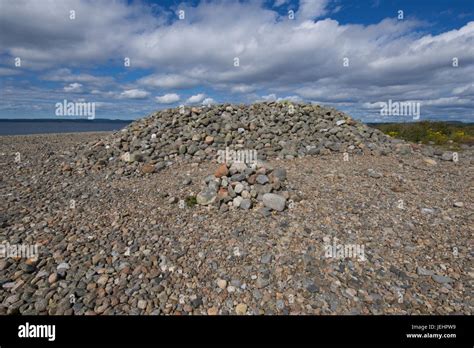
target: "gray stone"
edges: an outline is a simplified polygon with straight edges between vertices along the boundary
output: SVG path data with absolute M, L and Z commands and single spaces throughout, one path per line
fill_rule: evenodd
M 270 263 L 272 259 L 272 255 L 270 254 L 266 254 L 262 256 L 260 261 L 262 262 L 260 263 L 266 264 Z
M 441 160 L 446 161 L 452 161 L 453 159 L 453 152 L 447 151 L 448 152 L 444 152 L 441 157 Z
M 244 190 L 244 186 L 240 183 L 237 183 L 234 188 L 235 193 L 239 194 Z
M 197 203 L 201 205 L 208 205 L 214 203 L 217 197 L 216 192 L 217 191 L 208 188 L 198 193 L 196 197 Z
M 57 267 L 57 271 L 64 270 L 66 270 L 70 268 L 69 264 L 64 262 L 62 263 L 60 263 Z
M 376 178 L 381 178 L 383 175 L 380 173 L 379 173 L 372 169 L 368 169 L 368 173 L 369 177 Z
M 259 184 L 263 185 L 269 182 L 269 180 L 267 176 L 265 175 L 258 175 L 256 178 L 256 182 Z
M 272 209 L 278 211 L 283 211 L 285 208 L 286 203 L 286 199 L 282 196 L 276 194 L 270 193 L 265 193 L 263 196 L 263 202 L 264 206 Z
M 417 267 L 417 273 L 418 275 L 427 276 L 431 276 L 435 273 L 434 272 L 426 269 L 422 267 Z
M 252 205 L 252 203 L 250 199 L 243 199 L 240 204 L 240 208 L 246 210 L 250 209 Z
M 187 153 L 191 155 L 193 155 L 199 150 L 197 146 L 193 144 L 192 145 L 191 144 L 187 150 Z
M 432 275 L 432 278 L 435 282 L 444 284 L 446 283 L 450 283 L 454 281 L 449 277 L 440 275 L 433 274 L 435 275 Z
M 37 300 L 34 305 L 36 311 L 40 312 L 45 311 L 48 305 L 48 300 L 44 298 L 41 298 Z
M 287 172 L 286 169 L 282 168 L 275 168 L 273 172 L 272 171 L 272 176 L 278 178 L 278 180 L 282 181 L 286 180 L 287 176 Z

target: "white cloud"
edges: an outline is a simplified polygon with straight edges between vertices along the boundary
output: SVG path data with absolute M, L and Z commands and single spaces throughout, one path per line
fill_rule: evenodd
M 17 69 L 4 68 L 0 67 L 0 76 L 5 76 L 16 75 L 20 73 L 21 71 Z
M 198 81 L 188 77 L 176 74 L 162 75 L 154 74 L 156 75 L 150 75 L 140 79 L 138 82 L 140 84 L 153 87 L 164 88 L 180 88 L 191 87 L 197 85 Z
M 254 86 L 244 85 L 236 85 L 230 87 L 231 92 L 236 93 L 249 93 L 255 91 L 255 87 Z
M 277 97 L 276 94 L 273 93 L 268 95 L 262 96 L 258 99 L 256 100 L 259 101 L 276 101 Z
M 171 104 L 176 102 L 180 100 L 180 96 L 178 94 L 172 93 L 170 94 L 166 94 L 162 96 L 159 96 L 155 97 L 155 98 L 158 103 L 165 104 Z
M 113 78 L 108 76 L 104 77 L 99 77 L 88 74 L 80 73 L 82 74 L 73 74 L 71 70 L 67 68 L 61 68 L 47 73 L 41 76 L 41 79 L 49 81 L 70 82 L 75 81 L 85 83 L 89 83 L 95 85 L 103 85 L 107 83 L 111 83 L 113 80 Z
M 150 93 L 144 90 L 136 89 L 133 89 L 124 91 L 120 94 L 120 98 L 131 99 L 144 99 L 148 97 Z
M 275 0 L 274 5 L 272 6 L 277 7 L 278 7 L 283 5 L 289 1 L 287 0 Z
M 300 96 L 292 95 L 293 96 L 288 96 L 280 98 L 277 99 L 278 102 L 284 101 L 288 101 L 296 103 L 297 102 L 301 102 L 303 100 Z
M 186 103 L 193 104 L 199 103 L 204 99 L 205 95 L 206 94 L 200 93 L 196 95 L 194 95 L 190 97 L 186 100 Z
M 213 98 L 207 97 L 209 98 L 205 98 L 202 102 L 202 105 L 211 105 L 216 104 L 216 102 Z
M 303 19 L 311 19 L 319 17 L 327 13 L 326 8 L 328 4 L 329 0 L 300 0 L 299 7 L 296 17 L 300 17 Z
M 82 92 L 82 84 L 78 83 L 72 83 L 63 88 L 65 92 L 72 93 L 78 93 Z

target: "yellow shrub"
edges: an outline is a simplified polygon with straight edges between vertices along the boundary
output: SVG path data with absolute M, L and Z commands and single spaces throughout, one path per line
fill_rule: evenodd
M 395 131 L 391 131 L 387 133 L 390 137 L 396 137 L 399 133 Z

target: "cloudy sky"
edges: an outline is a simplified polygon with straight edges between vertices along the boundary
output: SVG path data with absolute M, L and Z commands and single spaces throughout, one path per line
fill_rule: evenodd
M 396 118 L 380 117 L 380 102 L 420 102 L 421 119 L 436 119 L 474 121 L 474 6 L 471 0 L 434 0 L 406 1 L 384 0 L 350 1 L 340 0 L 158 1 L 0 0 L 0 118 L 55 118 L 55 104 L 64 100 L 95 102 L 97 118 L 135 119 L 158 109 L 187 105 L 231 102 L 250 103 L 260 100 L 277 100 L 304 101 L 333 106 L 365 121 L 392 121 Z

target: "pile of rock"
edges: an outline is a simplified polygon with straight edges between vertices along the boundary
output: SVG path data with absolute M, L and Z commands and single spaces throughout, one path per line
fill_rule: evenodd
M 250 165 L 241 162 L 235 163 L 221 164 L 217 169 L 213 175 L 210 175 L 204 179 L 205 187 L 197 194 L 196 199 L 197 203 L 201 205 L 217 205 L 221 211 L 227 211 L 230 207 L 248 210 L 257 206 L 262 206 L 262 212 L 265 216 L 273 210 L 278 211 L 283 211 L 287 205 L 287 202 L 290 198 L 290 193 L 286 188 L 286 184 L 287 174 L 285 168 L 273 168 L 270 164 L 259 161 Z
M 234 150 L 245 149 L 258 152 L 258 159 L 278 158 L 289 159 L 311 155 L 325 155 L 334 152 L 385 154 L 396 151 L 395 145 L 399 142 L 385 135 L 380 131 L 353 120 L 350 116 L 334 109 L 311 104 L 267 102 L 248 105 L 234 105 L 228 104 L 197 107 L 185 107 L 163 110 L 132 123 L 127 127 L 94 144 L 87 144 L 79 150 L 75 160 L 77 168 L 82 170 L 110 168 L 113 174 L 124 175 L 150 173 L 161 169 L 175 162 L 199 162 L 215 159 L 218 151 L 227 149 Z

